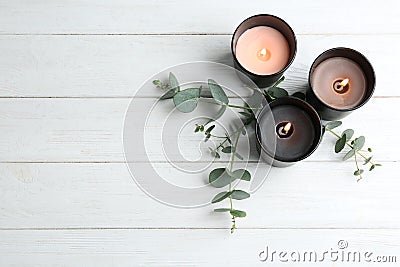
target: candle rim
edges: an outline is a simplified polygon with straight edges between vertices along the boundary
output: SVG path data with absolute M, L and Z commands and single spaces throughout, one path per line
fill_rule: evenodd
M 311 149 L 299 157 L 289 160 L 283 158 L 275 155 L 275 150 L 273 155 L 264 147 L 261 141 L 259 125 L 259 120 L 264 114 L 266 109 L 264 108 L 259 112 L 256 118 L 256 124 L 255 131 L 256 141 L 259 145 L 261 150 L 265 153 L 270 157 L 277 161 L 288 163 L 294 163 L 303 160 L 311 155 L 318 147 L 322 139 L 323 129 L 321 119 L 318 113 L 310 104 L 303 100 L 299 98 L 291 96 L 284 96 L 286 97 L 281 97 L 273 100 L 267 105 L 270 111 L 273 107 L 281 103 L 278 102 L 289 101 L 288 104 L 293 104 L 294 101 L 296 104 L 295 106 L 304 109 L 309 115 L 308 111 L 312 111 L 310 117 L 313 122 L 318 121 L 319 127 L 316 127 L 316 130 L 320 130 L 316 134 Z M 304 107 L 308 107 L 308 110 L 305 110 Z
M 356 50 L 350 48 L 344 47 L 336 47 L 327 50 L 321 53 L 313 62 L 310 68 L 309 73 L 309 77 L 308 82 L 309 86 L 313 92 L 313 93 L 318 100 L 320 102 L 326 107 L 333 110 L 341 112 L 353 111 L 361 107 L 367 103 L 371 99 L 373 94 L 375 90 L 376 80 L 376 75 L 371 63 L 363 54 Z M 372 77 L 370 79 L 372 82 L 370 92 L 364 96 L 362 101 L 358 104 L 353 107 L 343 108 L 339 108 L 331 106 L 324 102 L 316 93 L 312 85 L 312 81 L 313 73 L 316 67 L 324 61 L 331 58 L 340 57 L 346 58 L 354 62 L 359 65 L 363 72 L 366 79 L 367 88 L 369 86 L 370 82 L 366 74 L 364 69 L 359 62 L 355 61 L 354 59 L 349 57 L 345 55 L 336 56 L 332 56 L 325 59 L 317 64 L 316 63 L 322 56 L 328 53 L 337 51 L 339 50 L 348 51 L 348 52 L 357 54 L 359 56 L 363 59 L 371 70 Z
M 236 28 L 232 36 L 231 41 L 231 50 L 235 64 L 237 64 L 248 74 L 253 75 L 253 76 L 262 78 L 263 77 L 268 77 L 278 75 L 282 75 L 289 67 L 293 62 L 297 53 L 297 39 L 295 34 L 293 30 L 288 23 L 279 17 L 274 15 L 260 13 L 262 14 L 257 14 L 247 18 L 240 23 Z M 294 43 L 294 49 L 293 56 L 289 55 L 289 59 L 287 63 L 283 69 L 275 73 L 269 74 L 263 74 L 265 75 L 254 73 L 246 69 L 238 60 L 236 56 L 236 52 L 234 42 L 235 37 L 239 29 L 243 24 L 251 19 L 255 18 L 256 17 L 270 17 L 274 18 L 278 20 L 288 27 L 293 37 Z M 260 26 L 265 26 L 273 28 L 278 31 L 284 36 L 287 41 L 289 45 L 289 51 L 290 49 L 290 42 L 287 38 L 280 30 L 275 27 L 271 25 L 259 24 L 261 25 L 256 25 L 251 27 L 245 30 Z M 236 38 L 239 39 L 241 35 Z

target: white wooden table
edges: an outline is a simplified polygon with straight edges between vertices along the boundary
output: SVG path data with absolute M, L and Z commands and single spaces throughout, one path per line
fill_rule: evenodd
M 337 247 L 338 240 L 346 240 L 352 250 L 369 250 L 379 255 L 397 255 L 397 263 L 385 264 L 372 263 L 368 266 L 400 266 L 400 235 L 399 122 L 400 93 L 398 86 L 400 34 L 400 5 L 398 1 L 254 1 L 250 2 L 218 1 L 129 1 L 125 0 L 43 1 L 12 1 L 0 0 L 0 266 L 126 266 L 149 265 L 167 266 L 206 265 L 280 265 L 260 262 L 257 255 L 266 247 L 284 250 L 311 250 L 322 251 Z M 122 138 L 123 122 L 126 110 L 136 90 L 148 77 L 169 66 L 189 61 L 206 60 L 230 64 L 230 38 L 235 27 L 245 18 L 256 13 L 269 13 L 282 17 L 293 27 L 298 39 L 298 52 L 294 66 L 309 66 L 317 55 L 330 47 L 345 46 L 361 51 L 373 63 L 377 77 L 376 94 L 367 105 L 343 120 L 345 126 L 354 127 L 358 133 L 366 135 L 368 144 L 374 148 L 375 159 L 385 165 L 357 183 L 352 175 L 354 165 L 351 161 L 344 163 L 332 151 L 333 138 L 325 138 L 317 152 L 306 160 L 290 168 L 274 169 L 263 187 L 248 200 L 237 204 L 248 212 L 248 217 L 238 221 L 238 229 L 234 235 L 229 234 L 230 218 L 213 214 L 210 206 L 198 209 L 177 209 L 163 205 L 146 196 L 133 182 L 124 161 Z M 328 261 L 323 263 L 305 263 L 300 266 L 346 266 L 342 263 Z M 158 166 L 168 171 L 171 167 L 168 162 L 156 161 Z M 362 263 L 353 263 L 348 266 L 367 266 Z M 282 266 L 298 266 L 287 263 Z

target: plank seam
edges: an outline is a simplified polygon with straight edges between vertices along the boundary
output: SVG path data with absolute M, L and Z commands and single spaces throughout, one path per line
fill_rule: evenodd
M 0 231 L 89 231 L 104 230 L 102 231 L 111 230 L 109 231 L 116 230 L 224 230 L 231 229 L 228 227 L 64 227 L 49 227 L 47 228 L 0 228 Z M 400 227 L 241 227 L 237 230 L 400 230 Z
M 232 33 L 223 32 L 219 33 L 199 32 L 198 33 L 192 32 L 186 32 L 178 33 L 180 32 L 160 33 L 10 33 L 4 32 L 6 33 L 0 33 L 0 36 L 231 36 L 234 34 Z M 331 33 L 296 33 L 296 36 L 396 36 L 400 35 L 400 32 L 391 32 L 383 33 L 379 32 L 369 33 L 337 33 L 333 32 Z
M 0 96 L 0 99 L 134 99 L 132 98 L 141 99 L 157 99 L 160 97 L 150 96 Z M 380 96 L 378 95 L 371 98 L 376 99 L 396 99 L 400 98 L 400 94 L 399 96 L 395 95 L 382 95 Z M 245 99 L 249 97 L 232 96 L 228 96 L 228 98 L 233 99 Z
M 128 161 L 130 162 L 122 161 L 0 161 L 0 164 L 114 164 L 135 163 L 171 163 L 169 162 L 178 163 L 188 163 L 188 161 L 146 161 L 143 160 L 139 161 Z M 323 162 L 332 163 L 344 162 L 341 160 L 308 160 L 306 161 L 301 161 L 304 163 L 325 163 Z M 382 160 L 376 159 L 381 163 L 399 163 L 400 159 L 396 160 Z M 256 160 L 250 160 L 248 161 L 238 161 L 238 163 L 260 163 Z M 200 164 L 207 163 L 210 161 L 200 161 L 196 162 L 189 162 L 192 164 Z M 217 163 L 229 163 L 229 161 L 222 161 L 222 160 Z

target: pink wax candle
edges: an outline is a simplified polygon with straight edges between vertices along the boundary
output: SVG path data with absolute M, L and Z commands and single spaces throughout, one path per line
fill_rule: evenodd
M 237 59 L 242 66 L 249 71 L 255 74 L 262 75 L 270 75 L 279 72 L 287 66 L 290 56 L 290 50 L 288 42 L 284 35 L 274 28 L 267 26 L 257 26 L 247 30 L 238 38 L 235 51 Z

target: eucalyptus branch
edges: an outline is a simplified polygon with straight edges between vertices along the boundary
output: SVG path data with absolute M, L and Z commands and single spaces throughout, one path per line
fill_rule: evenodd
M 332 130 L 337 127 L 338 127 L 343 123 L 340 121 L 334 121 L 327 123 L 324 127 L 325 131 L 330 133 L 337 138 L 335 145 L 335 152 L 338 153 L 342 151 L 347 145 L 350 149 L 343 158 L 343 160 L 347 160 L 354 156 L 354 158 L 356 169 L 353 174 L 358 177 L 357 181 L 361 180 L 364 169 L 360 168 L 359 159 L 357 155 L 364 159 L 363 165 L 369 164 L 370 167 L 369 170 L 370 171 L 374 170 L 377 166 L 383 166 L 378 163 L 374 163 L 372 160 L 373 155 L 366 155 L 363 153 L 371 153 L 372 149 L 367 147 L 367 151 L 363 150 L 362 149 L 365 143 L 365 136 L 360 136 L 356 138 L 352 139 L 354 133 L 354 129 L 346 129 L 341 135 Z
M 242 200 L 250 197 L 250 194 L 242 190 L 233 189 L 232 183 L 236 180 L 250 181 L 251 177 L 249 171 L 242 169 L 238 169 L 234 170 L 234 166 L 235 158 L 243 160 L 243 158 L 237 151 L 238 142 L 241 134 L 246 135 L 245 126 L 251 123 L 255 118 L 253 111 L 260 108 L 253 108 L 246 105 L 241 106 L 229 103 L 229 100 L 223 89 L 214 80 L 208 79 L 208 86 L 211 92 L 212 98 L 207 98 L 201 97 L 201 93 L 202 87 L 196 88 L 189 88 L 181 91 L 177 78 L 170 72 L 168 83 L 163 83 L 158 80 L 153 81 L 156 87 L 168 90 L 160 99 L 172 99 L 177 110 L 185 113 L 192 112 L 197 106 L 198 102 L 202 102 L 219 105 L 224 107 L 218 115 L 220 117 L 227 107 L 244 110 L 239 112 L 243 117 L 243 125 L 235 130 L 231 134 L 225 133 L 225 136 L 218 135 L 212 133 L 216 125 L 212 125 L 206 128 L 206 126 L 209 122 L 200 125 L 196 123 L 194 133 L 203 133 L 205 137 L 204 141 L 207 142 L 211 137 L 222 141 L 215 148 L 209 147 L 211 154 L 216 158 L 220 158 L 220 153 L 230 154 L 230 160 L 227 168 L 217 168 L 211 171 L 209 175 L 209 181 L 210 185 L 219 188 L 228 186 L 228 191 L 224 191 L 217 194 L 211 201 L 211 203 L 218 203 L 225 199 L 229 199 L 229 208 L 218 208 L 213 210 L 216 212 L 229 212 L 232 220 L 231 233 L 236 229 L 236 218 L 245 217 L 247 212 L 233 209 L 233 199 L 238 200 Z M 234 137 L 234 142 L 231 141 Z
M 244 211 L 233 209 L 233 199 L 240 200 L 250 197 L 250 194 L 242 190 L 234 190 L 231 183 L 237 179 L 250 181 L 251 177 L 250 173 L 244 169 L 240 169 L 234 170 L 235 157 L 243 160 L 243 158 L 237 151 L 238 142 L 241 134 L 246 135 L 245 124 L 238 128 L 230 134 L 226 133 L 224 137 L 211 134 L 212 130 L 215 128 L 215 124 L 205 129 L 204 125 L 200 125 L 196 124 L 195 132 L 204 133 L 206 142 L 211 138 L 223 139 L 216 148 L 209 147 L 212 155 L 216 158 L 220 158 L 220 153 L 230 154 L 230 160 L 227 168 L 215 168 L 209 175 L 209 181 L 212 186 L 219 188 L 228 186 L 228 191 L 224 191 L 218 194 L 212 199 L 211 203 L 217 203 L 225 199 L 229 199 L 229 208 L 218 208 L 213 211 L 218 212 L 229 212 L 232 220 L 231 233 L 233 233 L 236 228 L 236 218 L 246 216 L 246 212 Z

